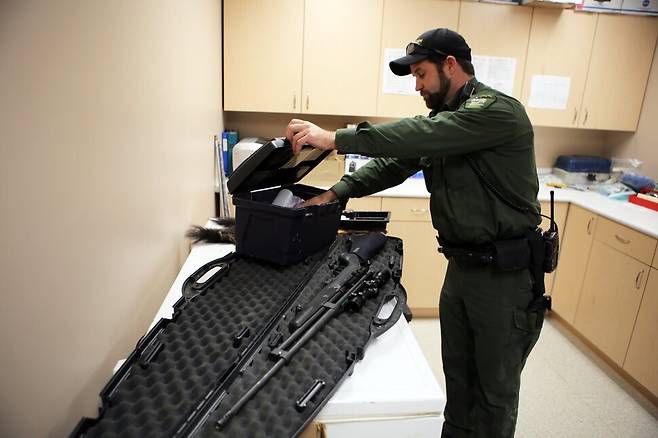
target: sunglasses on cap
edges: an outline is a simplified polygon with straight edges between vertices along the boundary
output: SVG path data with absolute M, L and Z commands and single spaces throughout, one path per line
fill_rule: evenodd
M 419 49 L 423 51 L 428 51 L 433 52 L 441 56 L 445 57 L 449 56 L 448 54 L 439 50 L 424 46 L 416 42 L 410 42 L 406 47 L 406 55 L 411 55 L 417 53 Z M 424 54 L 426 53 L 421 53 Z

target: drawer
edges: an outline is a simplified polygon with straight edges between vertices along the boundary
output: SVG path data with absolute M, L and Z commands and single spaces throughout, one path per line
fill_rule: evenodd
M 656 239 L 647 235 L 615 222 L 603 217 L 600 217 L 596 228 L 595 239 L 607 244 L 616 249 L 648 265 L 652 263 L 657 243 Z
M 366 196 L 368 197 L 356 198 L 350 198 L 347 204 L 347 209 L 350 209 L 360 211 L 381 211 L 381 197 Z
M 382 200 L 382 211 L 391 211 L 391 221 L 411 221 L 426 222 L 431 221 L 429 202 L 429 198 L 396 198 L 384 197 Z

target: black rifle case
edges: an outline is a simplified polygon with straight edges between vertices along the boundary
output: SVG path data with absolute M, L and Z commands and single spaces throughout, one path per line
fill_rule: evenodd
M 205 265 L 188 278 L 183 287 L 183 297 L 175 304 L 173 319 L 161 319 L 138 343 L 135 349 L 100 393 L 102 404 L 97 419 L 83 418 L 71 433 L 71 437 L 267 437 L 297 437 L 311 421 L 364 354 L 370 340 L 394 325 L 406 307 L 406 293 L 399 283 L 402 267 L 402 240 L 386 236 L 384 245 L 364 266 L 363 272 L 386 272 L 388 280 L 378 287 L 378 296 L 367 299 L 362 297 L 359 311 L 348 311 L 342 308 L 315 333 L 264 383 L 262 378 L 278 362 L 271 356 L 298 328 L 291 328 L 291 323 L 304 307 L 341 273 L 340 256 L 349 253 L 355 238 L 340 234 L 330 247 L 315 253 L 300 263 L 284 267 L 233 253 Z M 225 415 L 259 381 L 264 384 L 229 418 Z M 378 318 L 381 306 L 392 299 L 397 302 L 393 311 L 385 320 Z

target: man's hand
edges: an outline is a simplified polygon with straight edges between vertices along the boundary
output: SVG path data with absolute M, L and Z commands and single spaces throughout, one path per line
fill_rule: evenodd
M 291 142 L 294 155 L 299 153 L 304 144 L 309 144 L 314 147 L 323 150 L 331 150 L 335 149 L 335 132 L 325 130 L 310 122 L 298 119 L 292 119 L 289 123 L 286 129 L 286 137 Z
M 327 190 L 327 191 L 308 200 L 307 200 L 299 205 L 298 208 L 307 207 L 309 206 L 325 204 L 333 201 L 337 199 L 336 195 L 332 190 Z

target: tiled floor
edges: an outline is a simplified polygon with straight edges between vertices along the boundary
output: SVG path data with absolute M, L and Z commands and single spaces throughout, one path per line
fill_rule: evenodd
M 547 318 L 540 339 L 531 354 L 523 372 L 516 438 L 658 438 L 658 411 L 633 391 L 613 373 L 607 365 L 587 351 L 585 347 L 555 321 Z M 438 319 L 424 319 L 418 318 L 411 321 L 411 327 L 441 387 L 445 390 L 440 351 L 440 330 Z M 634 392 L 635 397 L 631 396 L 628 391 Z

